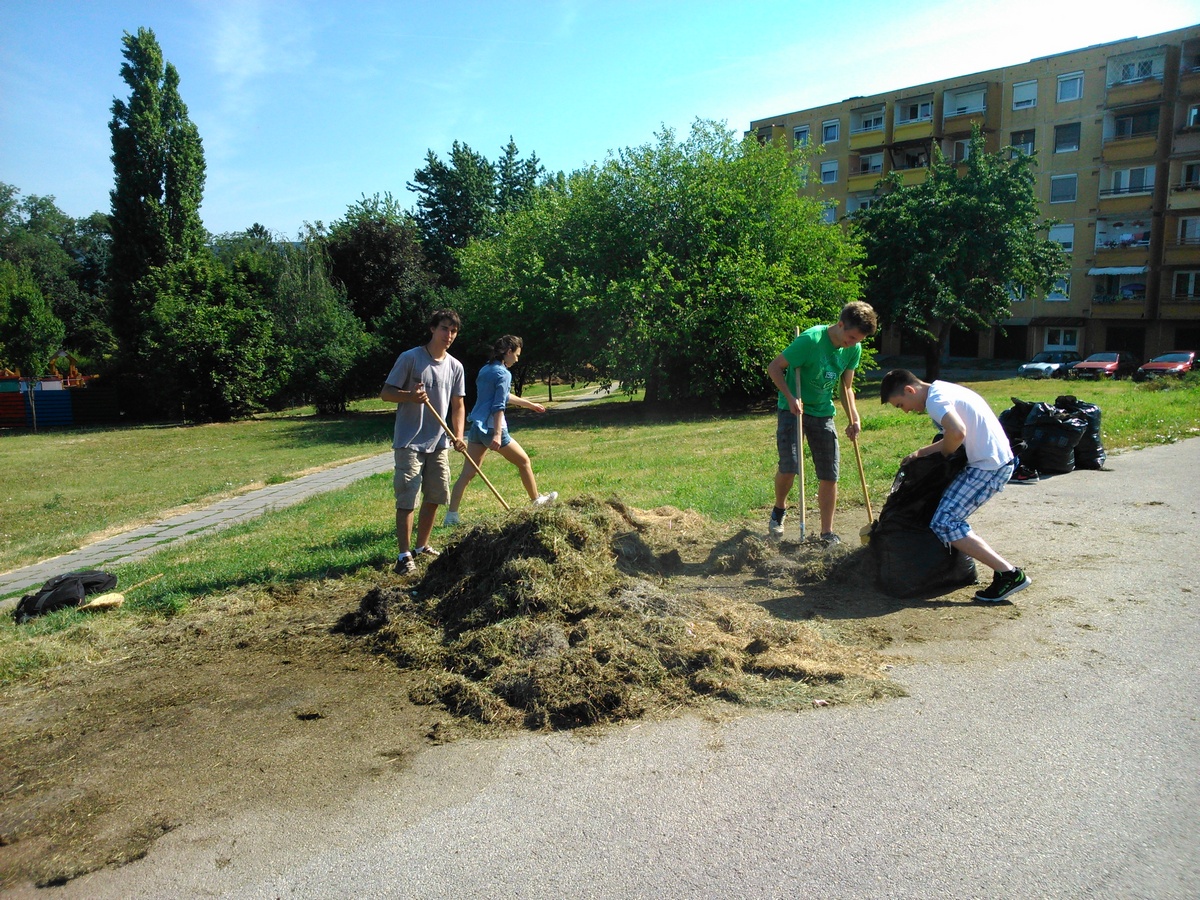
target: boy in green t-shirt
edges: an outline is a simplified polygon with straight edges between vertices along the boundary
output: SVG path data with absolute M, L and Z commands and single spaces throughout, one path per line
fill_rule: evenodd
M 853 389 L 853 378 L 861 357 L 861 342 L 875 333 L 878 319 L 872 307 L 864 302 L 853 302 L 843 307 L 837 323 L 827 326 L 815 326 L 800 334 L 766 369 L 778 390 L 777 445 L 779 464 L 775 479 L 775 503 L 769 520 L 769 534 L 774 539 L 782 538 L 787 498 L 799 469 L 797 415 L 803 418 L 804 436 L 809 444 L 818 481 L 818 503 L 820 515 L 820 537 L 826 545 L 841 543 L 833 528 L 840 460 L 837 433 L 833 422 L 834 412 L 833 398 L 840 385 L 843 406 L 849 418 L 846 434 L 853 441 L 861 429 Z

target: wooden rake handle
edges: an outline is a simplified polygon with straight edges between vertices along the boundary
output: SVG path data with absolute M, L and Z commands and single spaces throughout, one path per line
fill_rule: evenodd
M 463 451 L 463 455 L 483 480 L 487 486 L 505 509 L 511 511 L 510 507 L 484 473 L 478 464 L 471 458 L 467 452 Z M 455 436 L 445 421 L 438 413 L 427 397 L 423 401 L 424 405 L 451 439 L 455 441 Z
M 873 514 L 867 487 L 861 453 L 857 437 L 852 439 L 852 443 L 855 453 L 860 480 L 862 486 L 869 524 L 874 522 Z

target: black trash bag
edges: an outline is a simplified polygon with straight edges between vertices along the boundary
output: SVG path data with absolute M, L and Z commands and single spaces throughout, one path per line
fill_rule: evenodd
M 1023 431 L 1025 422 L 1034 407 L 1034 403 L 1020 400 L 1014 397 L 1010 399 L 1014 405 L 1000 413 L 998 417 L 1001 425 L 1008 439 L 1014 454 L 1019 454 L 1016 445 L 1024 440 L 1024 435 Z
M 111 591 L 117 584 L 117 576 L 98 570 L 89 570 L 58 575 L 50 579 L 36 592 L 23 596 L 14 610 L 13 615 L 16 623 L 20 624 L 37 616 L 44 615 L 62 608 L 81 605 L 86 595 Z
M 976 583 L 977 578 L 974 560 L 953 548 L 946 547 L 930 530 L 929 525 L 945 490 L 966 464 L 965 452 L 961 448 L 949 458 L 938 455 L 916 459 L 902 466 L 876 522 L 872 526 L 869 547 L 878 564 L 878 583 L 881 590 L 894 597 L 907 598 Z
M 1062 395 L 1055 399 L 1055 406 L 1070 412 L 1085 419 L 1088 426 L 1075 449 L 1075 464 L 1077 468 L 1095 470 L 1102 469 L 1106 461 L 1106 453 L 1101 441 L 1102 415 L 1101 410 L 1096 404 L 1078 400 L 1074 395 Z
M 1041 474 L 1063 474 L 1073 471 L 1075 467 L 1075 449 L 1089 427 L 1086 419 L 1067 410 L 1045 403 L 1036 403 L 1030 411 L 1023 427 L 1023 436 L 1028 446 L 1026 453 L 1022 455 L 1022 463 L 1036 468 Z

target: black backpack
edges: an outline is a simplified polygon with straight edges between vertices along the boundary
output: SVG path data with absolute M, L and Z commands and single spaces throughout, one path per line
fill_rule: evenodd
M 107 592 L 117 585 L 117 576 L 98 570 L 90 570 L 59 575 L 48 580 L 37 592 L 23 596 L 13 612 L 15 623 L 20 624 L 40 615 L 46 614 L 62 608 L 80 605 L 87 594 Z

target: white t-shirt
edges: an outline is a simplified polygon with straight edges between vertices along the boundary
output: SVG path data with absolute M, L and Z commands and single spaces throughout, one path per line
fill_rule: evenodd
M 942 420 L 949 411 L 954 411 L 965 425 L 964 445 L 969 466 L 986 471 L 996 471 L 1014 459 L 1009 442 L 997 417 L 985 399 L 974 391 L 957 384 L 938 380 L 931 383 L 927 397 L 926 410 L 933 422 L 940 428 Z

